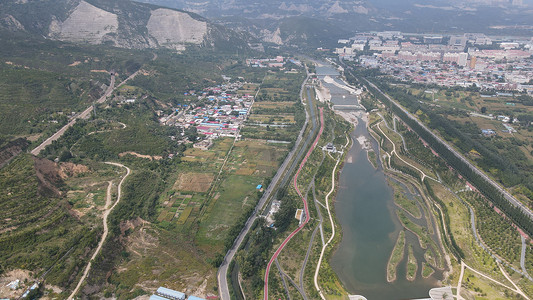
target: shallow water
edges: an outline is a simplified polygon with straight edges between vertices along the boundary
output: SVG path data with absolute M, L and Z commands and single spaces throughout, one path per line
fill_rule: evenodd
M 407 244 L 413 244 L 413 249 L 419 265 L 416 278 L 413 282 L 406 280 L 406 256 L 397 268 L 397 280 L 389 284 L 386 279 L 386 266 L 399 233 L 402 227 L 395 213 L 396 207 L 393 200 L 393 190 L 387 183 L 385 175 L 381 169 L 375 170 L 368 160 L 366 153 L 356 139 L 362 135 L 373 142 L 373 147 L 377 151 L 377 145 L 370 136 L 363 121 L 359 119 L 359 124 L 351 135 L 355 142 L 347 155 L 346 160 L 339 179 L 339 185 L 335 205 L 336 216 L 342 228 L 342 241 L 332 257 L 330 264 L 350 293 L 362 295 L 369 299 L 400 299 L 427 298 L 429 289 L 439 286 L 436 278 L 442 277 L 442 272 L 436 272 L 434 276 L 427 279 L 422 279 L 421 272 L 424 250 L 419 247 L 416 235 L 406 231 Z M 357 104 L 357 98 L 346 91 L 328 83 L 323 82 L 324 86 L 330 88 L 333 104 Z M 326 66 L 316 68 L 319 79 L 327 75 L 333 78 L 338 74 L 333 68 Z M 416 223 L 426 222 L 424 217 Z M 407 246 L 404 251 L 407 255 Z

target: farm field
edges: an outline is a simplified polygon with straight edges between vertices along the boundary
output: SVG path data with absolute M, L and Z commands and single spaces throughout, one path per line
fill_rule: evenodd
M 79 292 L 78 297 L 130 299 L 149 294 L 162 285 L 206 297 L 217 295 L 216 271 L 235 224 L 251 211 L 293 144 L 267 141 L 292 141 L 306 118 L 298 94 L 304 76 L 302 70 L 297 74 L 286 74 L 281 71 L 252 69 L 225 55 L 218 56 L 203 50 L 178 54 L 169 51 L 139 52 L 135 50 L 106 50 L 95 46 L 84 52 L 71 44 L 72 56 L 61 56 L 65 49 L 50 41 L 24 53 L 2 52 L 0 62 L 4 71 L 0 106 L 6 108 L 0 118 L 14 126 L 0 128 L 0 145 L 5 145 L 12 137 L 31 137 L 33 143 L 38 143 L 67 121 L 70 115 L 98 98 L 110 77 L 109 70 L 117 71 L 117 83 L 140 69 L 139 75 L 116 90 L 106 102 L 94 105 L 94 112 L 87 120 L 80 120 L 58 140 L 41 152 L 40 158 L 21 155 L 0 170 L 0 183 L 9 194 L 5 210 L 10 216 L 0 224 L 0 256 L 3 257 L 0 276 L 11 270 L 21 274 L 28 271 L 30 282 L 51 267 L 45 282 L 53 287 L 44 289 L 45 296 L 62 298 L 75 286 L 102 233 L 102 214 L 105 209 L 108 190 L 112 205 L 118 194 L 117 184 L 124 171 L 103 162 L 119 162 L 132 170 L 122 187 L 122 199 L 108 217 L 109 234 Z M 220 136 L 205 150 L 193 147 L 203 136 L 188 122 L 181 127 L 161 121 L 166 116 L 180 117 L 177 110 L 186 106 L 203 107 L 209 99 L 196 99 L 195 92 L 219 88 L 223 83 L 231 93 L 245 96 L 259 94 L 256 100 L 258 114 L 252 114 L 249 122 L 278 123 L 286 127 L 261 127 L 247 132 L 249 125 L 239 123 L 241 136 L 236 138 Z M 33 57 L 24 68 L 16 56 Z M 17 83 L 16 78 L 28 79 L 28 85 Z M 12 103 L 11 98 L 20 96 L 20 103 Z M 16 189 L 7 187 L 21 181 Z M 96 57 L 100 50 L 108 56 Z M 38 94 L 26 93 L 31 89 L 37 90 Z M 20 120 L 12 120 L 14 115 L 21 115 Z M 43 163 L 49 170 L 43 175 Z M 36 110 L 36 103 L 46 109 Z M 249 96 L 240 101 L 252 102 Z
M 279 73 L 274 74 L 268 74 L 264 79 L 248 119 L 247 124 L 242 131 L 243 137 L 257 139 L 276 140 L 290 142 L 294 140 L 305 119 L 303 109 L 298 96 L 301 83 L 304 79 L 302 73 L 295 74 Z
M 237 141 L 225 167 L 216 190 L 207 207 L 201 223 L 197 238 L 200 244 L 213 245 L 221 245 L 220 241 L 224 239 L 226 230 L 232 226 L 238 217 L 249 208 L 253 208 L 261 195 L 261 191 L 257 189 L 258 185 L 262 185 L 266 187 L 268 179 L 273 176 L 278 167 L 288 151 L 288 147 L 284 145 L 274 145 L 261 141 L 253 140 Z

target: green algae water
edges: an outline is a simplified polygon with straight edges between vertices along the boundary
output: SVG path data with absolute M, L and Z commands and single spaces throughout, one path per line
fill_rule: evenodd
M 381 169 L 374 169 L 368 160 L 366 152 L 356 140 L 359 136 L 365 136 L 367 140 L 372 140 L 364 122 L 359 118 L 359 124 L 351 134 L 354 143 L 346 157 L 345 163 L 340 175 L 338 191 L 335 201 L 335 211 L 337 219 L 342 228 L 342 240 L 338 248 L 331 258 L 330 264 L 350 294 L 364 295 L 367 299 L 404 299 L 427 298 L 430 289 L 438 286 L 438 279 L 442 279 L 442 271 L 438 271 L 426 280 L 421 277 L 421 272 L 424 250 L 420 248 L 415 236 L 411 233 L 406 231 L 406 242 L 412 244 L 419 266 L 416 279 L 412 281 L 406 280 L 406 257 L 399 263 L 395 282 L 388 283 L 386 277 L 386 269 L 388 261 L 397 238 L 402 227 L 395 213 L 396 209 L 393 199 L 393 190 L 387 183 L 386 177 Z M 335 104 L 356 104 L 358 98 L 331 84 L 324 84 L 330 91 L 332 97 L 331 101 Z M 333 77 L 338 74 L 330 65 L 317 67 L 317 75 L 322 78 L 326 75 Z M 374 150 L 378 153 L 377 144 L 373 142 Z

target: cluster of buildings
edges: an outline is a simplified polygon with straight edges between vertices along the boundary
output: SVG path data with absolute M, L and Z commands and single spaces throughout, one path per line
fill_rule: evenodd
M 264 59 L 256 58 L 248 59 L 246 60 L 246 64 L 252 67 L 267 68 L 279 68 L 283 67 L 285 62 L 285 58 L 282 56 L 278 56 L 275 58 L 271 58 L 273 59 L 267 58 L 262 58 Z
M 186 96 L 191 97 L 188 104 L 181 104 L 174 108 L 171 114 L 163 114 L 160 110 L 159 122 L 164 125 L 177 127 L 181 129 L 181 137 L 171 137 L 185 142 L 186 138 L 185 131 L 194 127 L 198 133 L 206 137 L 203 139 L 199 139 L 194 146 L 198 148 L 205 149 L 209 148 L 212 143 L 212 139 L 224 136 L 233 137 L 237 137 L 241 125 L 246 120 L 254 100 L 254 96 L 247 94 L 241 94 L 237 92 L 245 83 L 240 82 L 234 82 L 220 85 L 208 88 L 201 92 L 189 91 Z
M 294 64 L 301 67 L 302 63 L 300 61 L 293 58 L 289 58 L 281 56 L 277 56 L 276 58 L 257 58 L 247 59 L 245 63 L 251 67 L 266 68 L 283 68 L 287 62 L 293 63 Z
M 357 59 L 362 66 L 369 68 L 376 68 L 401 80 L 446 86 L 476 86 L 482 89 L 509 90 L 525 90 L 533 94 L 533 37 L 518 39 L 498 40 L 482 34 L 467 34 L 456 36 L 424 35 L 406 34 L 395 31 L 366 33 L 347 40 L 338 40 L 342 47 L 335 50 L 341 59 L 352 60 Z
M 159 287 L 157 290 L 156 294 L 153 295 L 148 299 L 153 300 L 205 300 L 205 299 L 190 295 L 188 297 L 185 293 L 177 291 L 163 287 Z

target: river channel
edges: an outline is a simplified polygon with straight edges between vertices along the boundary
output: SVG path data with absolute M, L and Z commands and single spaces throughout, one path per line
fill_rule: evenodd
M 396 280 L 391 283 L 387 282 L 386 267 L 393 248 L 402 226 L 396 214 L 397 207 L 394 202 L 392 188 L 388 185 L 386 176 L 381 168 L 375 169 L 368 160 L 366 152 L 357 141 L 357 137 L 364 136 L 369 140 L 373 141 L 372 145 L 375 151 L 379 153 L 377 144 L 371 137 L 363 120 L 359 118 L 357 128 L 350 134 L 354 142 L 348 154 L 339 179 L 339 186 L 335 203 L 336 217 L 342 228 L 342 241 L 332 257 L 330 264 L 350 294 L 363 295 L 369 300 L 378 299 L 405 299 L 428 298 L 428 293 L 431 288 L 438 286 L 438 281 L 442 276 L 442 271 L 438 271 L 427 279 L 423 279 L 421 275 L 421 264 L 424 260 L 424 250 L 420 248 L 415 236 L 410 232 L 406 232 L 407 243 L 413 245 L 414 253 L 419 265 L 415 281 L 406 280 L 407 254 L 398 266 Z M 323 85 L 330 90 L 331 100 L 335 105 L 349 105 L 358 104 L 356 96 L 330 83 L 322 81 Z M 338 82 L 343 83 L 337 77 L 338 73 L 330 64 L 317 67 L 317 76 L 322 79 L 327 75 Z

